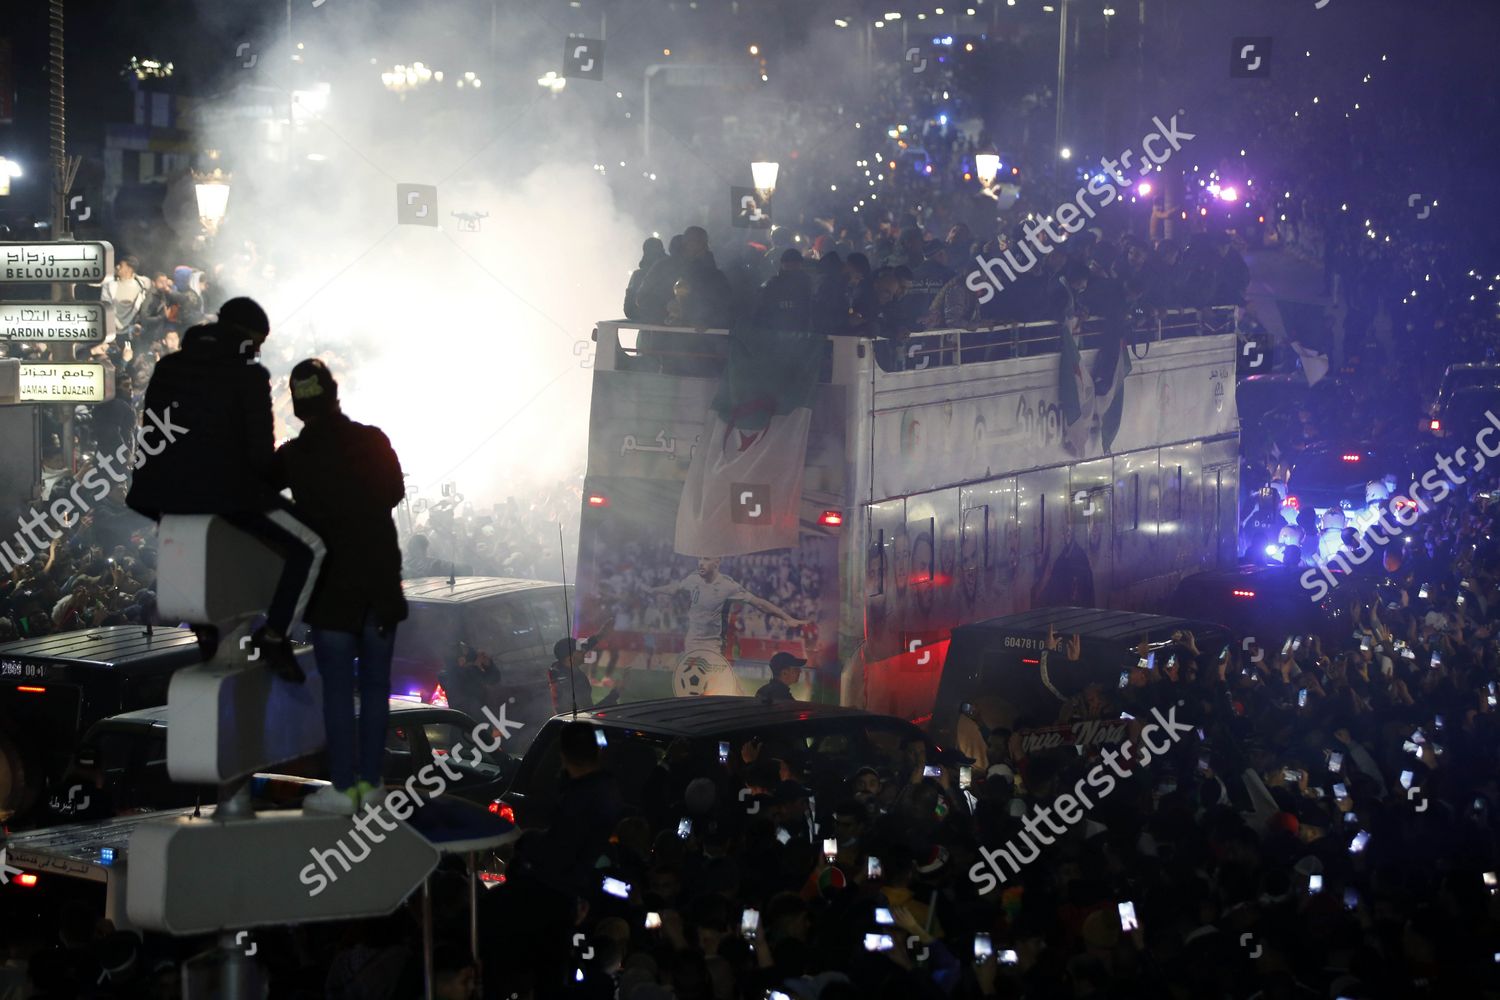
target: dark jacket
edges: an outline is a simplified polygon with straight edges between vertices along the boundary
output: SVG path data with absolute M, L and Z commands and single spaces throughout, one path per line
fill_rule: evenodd
M 154 426 L 148 414 L 153 413 L 186 430 L 170 442 L 154 430 L 147 443 L 162 450 L 154 455 L 140 455 L 126 503 L 137 512 L 157 520 L 165 513 L 221 513 L 271 510 L 277 494 L 268 481 L 274 445 L 269 371 L 240 350 L 245 337 L 215 324 L 205 324 L 186 332 L 181 350 L 160 359 L 144 395 L 143 426 Z
M 787 270 L 779 273 L 764 284 L 760 290 L 755 309 L 755 325 L 762 330 L 791 333 L 797 332 L 806 333 L 811 327 L 812 284 L 808 276 L 800 270 Z
M 788 686 L 778 678 L 773 677 L 770 681 L 757 690 L 755 697 L 772 702 L 793 702 L 797 700 Z
M 381 624 L 391 625 L 407 618 L 407 606 L 401 588 L 401 555 L 391 511 L 404 497 L 404 484 L 400 464 L 385 435 L 377 428 L 355 422 L 341 413 L 335 413 L 306 426 L 301 434 L 275 452 L 271 481 L 278 487 L 290 486 L 301 517 L 316 531 L 326 545 L 326 554 L 303 620 L 312 626 L 357 633 L 371 610 Z

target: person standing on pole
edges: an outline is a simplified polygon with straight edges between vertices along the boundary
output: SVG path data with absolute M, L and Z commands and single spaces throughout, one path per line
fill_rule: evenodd
M 323 683 L 324 711 L 331 784 L 304 800 L 304 808 L 347 815 L 379 802 L 383 795 L 383 767 L 391 666 L 397 625 L 409 612 L 401 587 L 401 556 L 392 511 L 403 499 L 405 488 L 399 460 L 384 432 L 352 420 L 340 410 L 337 381 L 322 360 L 307 359 L 293 367 L 290 380 L 294 415 L 304 423 L 303 432 L 276 452 L 271 479 L 279 487 L 289 487 L 299 509 L 324 540 L 328 553 L 305 615 Z M 360 706 L 357 735 L 354 708 L 356 659 Z

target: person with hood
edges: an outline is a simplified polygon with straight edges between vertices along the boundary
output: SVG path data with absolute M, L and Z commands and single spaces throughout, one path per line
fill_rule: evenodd
M 637 267 L 630 277 L 624 300 L 624 316 L 628 319 L 641 320 L 641 311 L 636 301 L 636 297 L 646 276 L 657 263 L 667 258 L 667 253 L 660 239 L 655 237 L 649 237 L 642 243 L 642 256 Z
M 191 266 L 181 265 L 173 270 L 171 280 L 171 294 L 167 296 L 169 304 L 176 307 L 176 316 L 168 315 L 163 334 L 175 332 L 180 335 L 189 329 L 203 322 L 205 315 L 203 303 L 195 278 L 197 272 Z
M 284 565 L 263 624 L 251 637 L 255 652 L 251 656 L 284 680 L 300 684 L 305 678 L 294 657 L 288 630 L 307 603 L 323 552 L 322 544 L 270 481 L 275 446 L 269 371 L 255 359 L 271 328 L 265 312 L 255 301 L 244 297 L 227 300 L 215 322 L 192 327 L 183 338 L 182 349 L 159 360 L 143 397 L 142 433 L 150 426 L 158 437 L 157 452 L 137 452 L 134 478 L 124 502 L 133 510 L 158 522 L 166 514 L 215 514 L 268 545 L 284 559 Z M 201 624 L 194 628 L 209 657 L 218 640 L 212 627 Z
M 323 539 L 328 551 L 306 612 L 322 686 L 331 784 L 304 801 L 304 807 L 346 814 L 378 802 L 383 794 L 383 764 L 392 660 L 397 626 L 409 613 L 401 586 L 401 555 L 391 511 L 404 499 L 404 481 L 399 460 L 384 432 L 352 420 L 340 410 L 337 381 L 322 360 L 306 359 L 292 369 L 290 383 L 294 415 L 303 422 L 303 432 L 276 451 L 271 473 L 275 487 L 289 487 L 304 517 Z M 360 713 L 355 755 L 354 680 L 356 659 L 358 666 Z

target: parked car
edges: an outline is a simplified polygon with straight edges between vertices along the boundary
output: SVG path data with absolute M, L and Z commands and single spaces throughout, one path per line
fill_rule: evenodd
M 793 756 L 806 763 L 806 780 L 820 801 L 833 802 L 849 777 L 865 764 L 896 773 L 903 764 L 902 746 L 917 740 L 931 763 L 963 764 L 968 759 L 937 745 L 920 728 L 905 720 L 822 703 L 769 703 L 754 698 L 708 696 L 652 700 L 620 704 L 604 710 L 578 712 L 576 719 L 600 726 L 605 742 L 603 763 L 618 778 L 627 806 L 641 808 L 647 783 L 675 740 L 687 741 L 687 759 L 705 768 L 739 760 L 742 744 L 760 738 L 766 759 Z M 554 716 L 535 737 L 504 796 L 501 814 L 524 827 L 546 827 L 556 800 L 561 769 L 559 738 L 563 725 L 576 718 L 571 714 Z
M 411 616 L 398 627 L 392 671 L 392 691 L 432 703 L 438 695 L 442 672 L 455 664 L 461 642 L 473 653 L 488 652 L 498 669 L 512 719 L 545 719 L 553 713 L 547 670 L 556 641 L 568 637 L 572 589 L 548 582 L 490 577 L 423 577 L 402 582 Z M 518 749 L 524 749 L 535 730 L 529 727 L 518 734 Z
M 1469 363 L 1450 365 L 1445 371 L 1428 428 L 1435 437 L 1471 438 L 1487 422 L 1485 414 L 1488 410 L 1500 415 L 1500 365 Z
M 171 809 L 216 802 L 216 787 L 174 783 L 167 772 L 168 709 L 162 705 L 102 719 L 90 728 L 53 794 L 44 805 L 48 823 L 92 822 L 127 813 Z M 392 698 L 387 732 L 384 781 L 389 785 L 401 784 L 433 760 L 449 756 L 460 742 L 464 751 L 451 757 L 452 766 L 462 777 L 448 786 L 448 793 L 487 806 L 496 800 L 516 771 L 520 759 L 502 749 L 488 754 L 474 744 L 475 721 L 455 710 Z M 296 808 L 304 794 L 326 783 L 326 757 L 322 753 L 277 766 L 275 774 L 258 774 L 252 781 L 251 792 L 258 808 Z

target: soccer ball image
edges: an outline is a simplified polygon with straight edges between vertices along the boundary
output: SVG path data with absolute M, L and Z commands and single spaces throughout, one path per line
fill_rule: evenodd
M 709 651 L 690 651 L 681 657 L 674 672 L 673 685 L 674 695 L 680 697 L 711 695 L 738 695 L 738 684 L 727 660 L 719 654 Z

